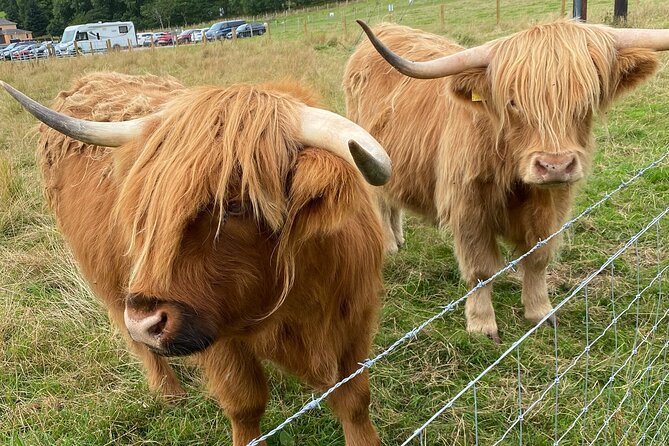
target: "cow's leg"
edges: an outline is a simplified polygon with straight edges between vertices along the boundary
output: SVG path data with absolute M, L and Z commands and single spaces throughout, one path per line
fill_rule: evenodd
M 523 276 L 523 281 L 521 299 L 525 309 L 525 318 L 535 324 L 542 319 L 553 310 L 548 294 L 546 279 L 546 268 L 552 255 L 553 247 L 552 241 L 546 246 L 539 249 L 521 261 L 521 269 Z M 518 250 L 524 253 L 532 247 L 530 246 L 518 246 Z M 549 320 L 552 324 L 557 323 L 554 314 Z
M 511 240 L 516 246 L 517 255 L 523 254 L 533 247 L 539 240 L 544 240 L 558 228 L 567 217 L 573 198 L 573 188 L 557 188 L 555 189 L 533 189 L 528 199 L 511 216 L 510 221 L 511 225 L 510 230 Z M 525 318 L 533 323 L 537 323 L 553 310 L 548 295 L 546 280 L 546 268 L 558 244 L 555 238 L 544 246 L 538 249 L 524 259 L 520 264 L 523 277 L 523 281 L 521 298 L 525 309 Z M 556 319 L 553 315 L 548 322 L 556 324 Z
M 382 192 L 377 192 L 378 213 L 380 218 L 383 231 L 384 241 L 384 249 L 386 253 L 392 254 L 398 252 L 400 246 L 396 237 L 395 230 L 393 223 L 393 211 L 398 212 L 391 203 L 383 194 Z M 400 236 L 401 234 L 401 219 L 399 223 L 400 229 Z M 403 236 L 402 238 L 402 244 L 403 242 Z
M 403 233 L 403 213 L 401 208 L 395 206 L 391 206 L 390 219 L 391 228 L 394 235 L 395 241 L 398 248 L 400 248 L 404 245 L 405 241 Z
M 233 434 L 233 446 L 244 446 L 261 434 L 260 427 L 260 421 L 265 411 L 269 395 L 266 379 L 260 363 L 256 357 L 243 343 L 233 340 L 220 340 L 210 347 L 198 357 L 203 368 L 210 393 L 215 397 L 231 421 Z M 265 441 L 260 444 L 265 445 Z
M 181 398 L 186 394 L 177 377 L 165 358 L 150 351 L 146 346 L 131 339 L 127 332 L 123 316 L 124 308 L 124 303 L 122 299 L 112 299 L 113 304 L 109 306 L 109 314 L 112 321 L 120 330 L 132 352 L 139 358 L 143 365 L 150 390 L 159 393 L 169 400 Z
M 335 413 L 341 421 L 345 437 L 345 446 L 377 446 L 381 444 L 377 433 L 371 421 L 369 414 L 370 394 L 368 373 L 366 369 L 362 374 L 356 377 L 339 388 L 330 395 L 328 400 Z M 360 362 L 368 355 L 369 343 L 361 342 L 356 344 L 351 344 L 350 348 L 345 350 L 339 364 L 339 380 L 348 376 L 360 367 Z
M 458 218 L 454 215 L 452 219 L 454 238 L 455 252 L 462 275 L 468 286 L 472 288 L 498 271 L 502 264 L 501 256 L 494 231 L 488 227 L 484 212 L 477 213 L 475 208 L 471 208 L 469 213 Z M 500 342 L 491 295 L 493 286 L 490 284 L 479 289 L 468 297 L 465 306 L 465 313 L 467 321 L 467 330 L 471 333 L 483 333 L 497 343 Z

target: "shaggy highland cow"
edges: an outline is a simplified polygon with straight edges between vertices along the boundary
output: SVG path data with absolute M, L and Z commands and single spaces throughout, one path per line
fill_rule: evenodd
M 387 182 L 390 166 L 383 149 L 364 130 L 344 118 L 314 107 L 308 93 L 289 85 L 184 88 L 173 79 L 108 73 L 88 75 L 58 95 L 52 112 L 3 83 L 4 88 L 44 123 L 40 127 L 40 158 L 47 199 L 89 285 L 104 302 L 114 323 L 129 335 L 128 344 L 143 362 L 151 388 L 173 396 L 185 392 L 163 356 L 195 354 L 212 392 L 232 421 L 234 446 L 241 446 L 260 435 L 260 423 L 269 395 L 260 360 L 269 359 L 321 391 L 353 372 L 368 355 L 376 320 L 382 281 L 383 238 L 378 216 L 358 168 L 371 183 Z M 361 375 L 333 393 L 328 401 L 342 422 L 347 446 L 377 445 L 380 441 L 367 413 L 370 399 L 367 375 Z
M 497 238 L 506 239 L 520 254 L 558 229 L 564 223 L 572 206 L 575 184 L 587 174 L 593 157 L 592 121 L 594 115 L 604 112 L 615 99 L 653 74 L 658 66 L 654 50 L 669 50 L 669 30 L 616 29 L 570 21 L 561 21 L 537 26 L 468 50 L 443 37 L 403 26 L 382 23 L 373 31 L 360 21 L 371 41 L 364 41 L 347 62 L 344 79 L 348 117 L 369 131 L 387 150 L 395 166 L 392 180 L 384 188 L 380 197 L 387 251 L 396 251 L 403 243 L 400 209 L 406 208 L 427 218 L 440 227 L 450 227 L 454 235 L 455 252 L 463 276 L 470 287 L 491 276 L 503 265 Z M 536 323 L 552 311 L 545 278 L 546 266 L 557 246 L 553 240 L 521 262 L 523 276 L 522 295 L 526 319 Z M 465 309 L 468 331 L 483 333 L 500 342 L 491 297 L 490 285 L 469 297 Z

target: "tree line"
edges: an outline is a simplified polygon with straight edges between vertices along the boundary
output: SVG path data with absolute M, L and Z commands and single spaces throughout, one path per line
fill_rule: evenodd
M 291 8 L 298 8 L 323 3 L 323 0 L 143 0 L 0 0 L 0 11 L 4 11 L 7 19 L 17 23 L 18 29 L 31 30 L 34 36 L 60 36 L 67 25 L 104 21 L 133 21 L 137 30 L 147 29 L 185 27 L 189 25 L 215 20 L 221 17 L 231 17 L 241 15 L 253 15 Z

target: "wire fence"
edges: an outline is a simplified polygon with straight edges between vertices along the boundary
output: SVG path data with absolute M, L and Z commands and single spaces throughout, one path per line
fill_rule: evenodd
M 456 393 L 406 438 L 402 445 L 427 444 L 430 426 L 460 403 L 459 414 L 470 412 L 472 444 L 538 444 L 535 438 L 544 438 L 542 444 L 553 445 L 634 444 L 666 444 L 669 436 L 669 401 L 667 352 L 669 348 L 669 302 L 665 302 L 662 281 L 669 267 L 659 226 L 669 213 L 669 204 L 575 287 L 555 308 Z M 333 392 L 418 336 L 426 327 L 455 309 L 475 292 L 516 267 L 526 257 L 580 221 L 669 157 L 667 152 L 566 223 L 558 230 L 469 291 L 405 334 L 376 356 L 361 363 L 358 369 L 319 396 L 312 399 L 277 426 L 247 445 L 254 446 L 272 437 L 311 410 L 316 408 Z M 550 376 L 533 376 L 531 359 L 525 358 L 523 348 L 532 342 L 532 336 L 547 320 L 568 307 L 582 315 L 582 327 L 569 326 L 569 333 L 577 333 L 560 342 L 567 334 L 556 324 L 552 327 L 554 371 Z M 501 373 L 514 370 L 517 392 L 513 411 L 507 415 L 506 423 L 487 422 L 488 412 L 481 412 L 481 402 L 495 397 L 495 387 L 482 385 L 493 372 Z M 628 282 L 616 279 L 626 278 L 635 274 L 635 289 L 629 289 Z M 492 442 L 480 443 L 484 429 L 486 438 L 494 438 Z M 608 280 L 607 291 L 602 291 L 602 280 Z M 647 273 L 650 263 L 655 272 L 651 275 Z M 599 333 L 595 328 L 605 326 Z

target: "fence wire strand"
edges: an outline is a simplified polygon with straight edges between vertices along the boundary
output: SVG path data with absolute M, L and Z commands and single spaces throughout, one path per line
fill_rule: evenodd
M 320 408 L 320 403 L 339 388 L 372 367 L 378 362 L 406 343 L 413 339 L 429 325 L 455 309 L 470 296 L 478 290 L 486 286 L 510 270 L 515 270 L 521 261 L 573 226 L 577 222 L 592 212 L 642 176 L 649 170 L 657 166 L 669 157 L 669 150 L 660 157 L 640 170 L 630 178 L 621 182 L 616 188 L 606 194 L 599 200 L 565 223 L 556 231 L 544 239 L 539 241 L 526 252 L 508 263 L 501 269 L 484 281 L 481 281 L 464 295 L 442 307 L 442 310 L 432 316 L 416 327 L 409 331 L 373 358 L 363 361 L 358 369 L 328 389 L 317 398 L 313 398 L 294 413 L 268 432 L 249 442 L 246 446 L 256 446 L 275 435 L 301 416 L 313 409 Z M 423 436 L 425 428 L 447 410 L 463 395 L 472 389 L 481 378 L 487 374 L 579 292 L 596 276 L 611 265 L 615 259 L 636 242 L 640 236 L 646 232 L 669 212 L 669 207 L 658 215 L 643 229 L 633 237 L 597 270 L 580 283 L 570 295 L 555 306 L 553 310 L 516 341 L 489 366 L 474 379 L 462 388 L 454 397 L 408 437 L 402 445 L 406 445 L 412 440 Z M 557 328 L 555 332 L 556 364 L 557 368 Z M 479 433 L 477 419 L 476 434 L 477 445 Z M 525 415 L 534 406 L 530 406 L 524 411 Z M 553 385 L 560 381 L 557 375 Z M 554 431 L 557 439 L 557 423 Z M 614 317 L 613 325 L 617 322 L 617 317 Z M 556 396 L 556 411 L 557 409 L 557 394 Z

